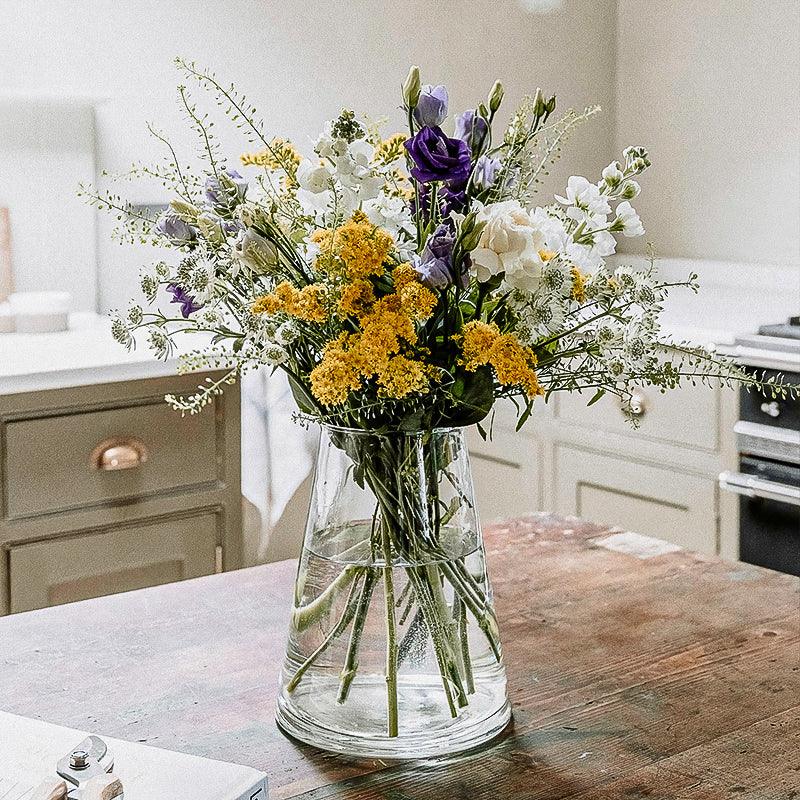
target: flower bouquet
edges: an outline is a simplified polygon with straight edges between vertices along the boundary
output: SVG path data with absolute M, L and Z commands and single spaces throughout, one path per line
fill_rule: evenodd
M 379 125 L 346 109 L 326 126 L 306 158 L 287 140 L 267 136 L 252 104 L 209 72 L 179 60 L 178 67 L 212 95 L 252 144 L 235 169 L 220 152 L 208 116 L 198 111 L 185 86 L 178 89 L 186 114 L 202 145 L 202 168 L 193 171 L 158 130 L 150 129 L 166 148 L 166 164 L 134 167 L 132 175 L 160 179 L 174 196 L 166 210 L 154 219 L 116 196 L 84 188 L 90 201 L 119 215 L 124 237 L 163 245 L 172 253 L 141 274 L 144 300 L 113 316 L 113 334 L 130 348 L 141 330 L 159 357 L 171 356 L 176 333 L 207 332 L 209 347 L 182 356 L 182 369 L 223 369 L 223 379 L 201 385 L 193 396 L 166 398 L 183 413 L 196 413 L 243 371 L 264 365 L 286 373 L 302 418 L 319 423 L 322 429 L 315 483 L 297 582 L 278 707 L 279 725 L 299 739 L 339 752 L 384 757 L 434 755 L 471 747 L 499 733 L 510 717 L 499 633 L 492 603 L 463 430 L 476 423 L 483 434 L 496 400 L 515 404 L 521 426 L 554 392 L 590 390 L 590 403 L 610 392 L 625 401 L 643 384 L 670 390 L 682 381 L 761 383 L 707 351 L 672 341 L 659 332 L 659 312 L 670 288 L 696 285 L 693 275 L 684 284 L 661 281 L 654 268 L 606 267 L 619 236 L 636 237 L 645 232 L 631 202 L 639 193 L 638 177 L 651 165 L 643 147 L 630 147 L 594 181 L 574 176 L 552 203 L 533 207 L 537 187 L 573 130 L 599 110 L 595 107 L 554 117 L 556 101 L 536 90 L 499 126 L 503 87 L 497 82 L 484 102 L 456 116 L 452 135 L 445 131 L 449 98 L 445 86 L 421 85 L 418 69 L 412 68 L 402 88 L 406 130 L 386 136 Z

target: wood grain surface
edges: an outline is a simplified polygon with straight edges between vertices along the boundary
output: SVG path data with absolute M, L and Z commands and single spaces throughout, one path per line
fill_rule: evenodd
M 256 767 L 268 772 L 275 800 L 537 800 L 789 800 L 800 797 L 800 580 L 754 567 L 686 552 L 663 552 L 578 520 L 536 515 L 489 528 L 487 541 L 515 721 L 497 741 L 479 751 L 451 759 L 389 764 L 377 761 L 348 761 L 290 741 L 275 728 L 273 715 L 295 565 L 286 562 L 0 619 L 0 705 L 4 710 L 127 739 Z

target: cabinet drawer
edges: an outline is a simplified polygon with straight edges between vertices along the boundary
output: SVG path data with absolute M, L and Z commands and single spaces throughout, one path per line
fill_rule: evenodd
M 717 548 L 717 495 L 715 482 L 710 479 L 648 464 L 603 455 L 589 451 L 560 445 L 556 453 L 556 494 L 559 513 L 576 515 L 595 522 L 618 526 L 623 529 L 663 539 L 685 548 L 713 554 Z
M 557 397 L 557 416 L 564 421 L 583 425 L 601 430 L 691 447 L 708 451 L 717 451 L 719 439 L 719 390 L 701 386 L 687 386 L 662 395 L 657 388 L 648 387 L 639 391 L 641 413 L 638 417 L 639 427 L 634 429 L 625 417 L 620 399 L 612 395 L 607 395 L 590 407 L 586 407 L 594 392 L 569 394 L 563 393 Z
M 10 591 L 10 609 L 12 613 L 50 606 L 210 574 L 216 570 L 217 520 L 215 513 L 209 512 L 192 517 L 143 522 L 133 526 L 12 547 L 9 553 Z
M 182 417 L 160 400 L 153 403 L 54 416 L 10 421 L 5 426 L 5 474 L 6 516 L 12 519 L 124 500 L 215 481 L 221 454 L 217 453 L 216 423 L 213 413 Z M 97 464 L 105 448 L 109 467 L 114 467 L 113 458 L 138 455 L 139 462 L 126 469 L 99 469 Z M 120 444 L 126 449 L 114 452 L 107 449 Z

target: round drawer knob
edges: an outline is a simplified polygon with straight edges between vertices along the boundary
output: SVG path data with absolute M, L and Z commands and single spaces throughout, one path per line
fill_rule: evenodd
M 132 438 L 105 440 L 95 447 L 90 457 L 90 468 L 101 471 L 115 471 L 136 468 L 147 460 L 147 449 L 142 441 Z

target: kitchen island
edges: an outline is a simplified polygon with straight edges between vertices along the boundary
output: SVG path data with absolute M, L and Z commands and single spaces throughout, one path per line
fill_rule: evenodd
M 345 761 L 289 740 L 274 727 L 273 714 L 295 568 L 290 561 L 27 613 L 0 619 L 0 709 L 125 739 L 253 766 L 269 773 L 273 798 L 369 800 L 522 800 L 652 798 L 787 800 L 800 795 L 800 579 L 683 550 L 665 542 L 580 521 L 540 514 L 492 526 L 487 531 L 488 556 L 505 653 L 515 720 L 499 739 L 482 750 L 447 760 L 389 764 L 378 761 Z

